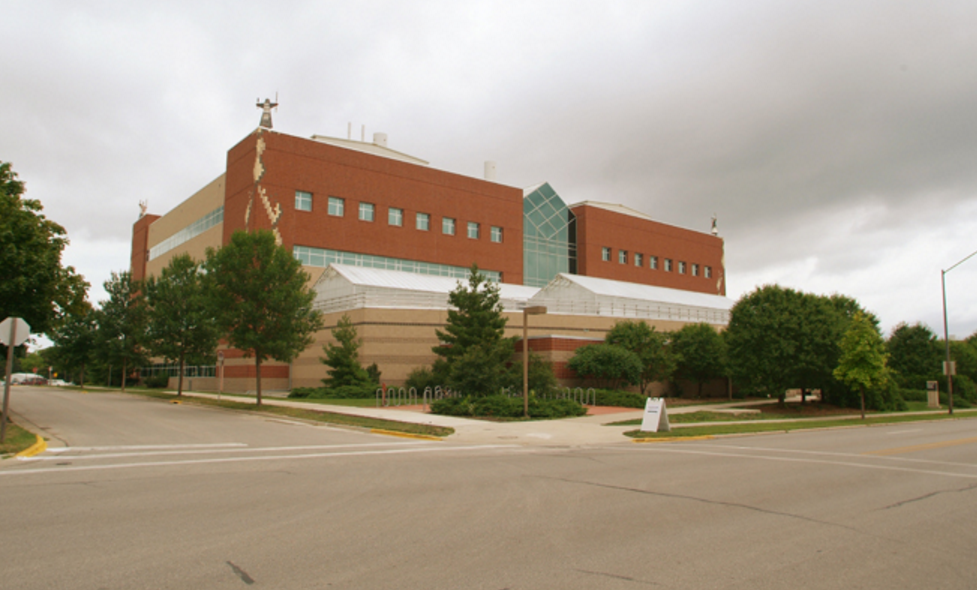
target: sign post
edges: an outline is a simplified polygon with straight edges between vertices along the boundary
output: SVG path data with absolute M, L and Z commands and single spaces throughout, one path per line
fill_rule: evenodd
M 224 369 L 224 351 L 217 351 L 219 377 L 218 399 L 220 401 L 223 387 Z
M 664 398 L 647 398 L 646 404 L 641 426 L 641 431 L 648 432 L 670 432 L 670 426 L 667 415 L 666 407 Z
M 25 342 L 30 334 L 30 326 L 23 319 L 15 317 L 9 317 L 0 322 L 0 341 L 7 346 L 6 374 L 2 410 L 0 417 L 0 443 L 5 441 L 9 399 L 9 392 L 12 379 L 13 357 L 14 348 Z

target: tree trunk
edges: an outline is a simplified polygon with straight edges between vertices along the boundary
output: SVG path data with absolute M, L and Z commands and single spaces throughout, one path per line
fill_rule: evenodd
M 860 390 L 861 406 L 861 419 L 864 420 L 865 418 L 865 388 L 861 386 Z
M 698 387 L 697 392 L 697 398 L 701 399 L 702 397 L 702 392 L 703 384 L 700 380 L 697 384 Z
M 801 405 L 805 404 L 807 391 L 804 387 L 801 390 Z
M 81 368 L 80 383 L 80 387 L 84 389 L 85 377 L 85 365 L 86 364 L 82 363 Z
M 181 352 L 179 364 L 178 387 L 178 397 L 182 396 L 183 379 L 185 371 L 185 367 L 184 366 L 185 362 L 185 358 L 184 353 Z
M 261 378 L 261 362 L 260 358 L 257 354 L 255 357 L 256 369 L 256 406 L 260 407 L 262 403 Z
M 123 360 L 122 371 L 121 391 L 125 393 L 126 381 L 126 376 L 127 360 L 124 356 Z

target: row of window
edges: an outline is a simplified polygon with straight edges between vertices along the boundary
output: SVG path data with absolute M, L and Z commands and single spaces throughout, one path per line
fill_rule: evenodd
M 705 278 L 712 278 L 712 268 L 709 266 L 701 266 L 695 262 L 690 265 L 683 261 L 678 261 L 677 266 L 672 259 L 664 258 L 662 267 L 665 272 L 672 272 L 676 269 L 679 274 L 687 274 L 688 271 L 693 276 L 702 276 Z M 635 267 L 643 267 L 645 258 L 642 253 L 634 253 L 631 259 Z M 618 263 L 623 264 L 629 264 L 629 252 L 626 250 L 618 250 Z M 659 258 L 656 256 L 648 256 L 648 268 L 656 271 L 659 267 Z M 612 251 L 611 247 L 602 247 L 602 261 L 607 262 L 611 261 Z
M 467 279 L 471 273 L 469 268 L 417 261 L 311 247 L 295 245 L 293 249 L 293 255 L 304 265 L 324 268 L 333 263 L 370 268 L 375 268 L 462 279 Z M 491 270 L 479 269 L 489 280 L 496 282 L 502 282 L 502 273 Z
M 327 212 L 330 216 L 344 217 L 345 212 L 345 199 L 337 197 L 328 197 Z M 295 191 L 295 209 L 301 211 L 312 211 L 312 194 L 305 191 Z M 376 207 L 373 203 L 360 202 L 358 206 L 358 219 L 362 221 L 371 222 L 375 221 Z M 404 210 L 400 208 L 389 207 L 387 223 L 391 226 L 401 227 L 404 223 Z M 422 231 L 431 231 L 431 213 L 416 212 L 415 217 L 415 229 Z M 456 235 L 457 220 L 449 217 L 442 217 L 442 235 Z M 477 240 L 481 238 L 481 223 L 469 221 L 466 228 L 466 234 L 468 238 Z M 503 240 L 503 227 L 490 226 L 490 241 L 500 244 Z
M 150 249 L 148 253 L 148 260 L 152 260 L 170 251 L 196 237 L 211 228 L 222 223 L 223 219 L 223 204 L 216 209 L 203 216 Z

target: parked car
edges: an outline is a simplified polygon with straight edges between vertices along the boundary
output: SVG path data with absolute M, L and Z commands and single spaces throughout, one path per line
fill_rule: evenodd
M 62 386 L 70 386 L 74 383 L 67 382 L 61 379 L 50 379 L 47 384 L 51 386 L 61 387 Z

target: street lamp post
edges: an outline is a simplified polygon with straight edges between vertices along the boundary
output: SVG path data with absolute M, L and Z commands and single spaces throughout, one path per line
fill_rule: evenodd
M 953 375 L 952 365 L 950 353 L 950 344 L 948 334 L 948 327 L 946 297 L 945 286 L 945 277 L 947 273 L 977 254 L 976 250 L 947 269 L 941 271 L 941 283 L 943 303 L 944 336 L 945 344 L 945 353 L 946 357 L 944 371 L 947 377 L 948 407 L 948 413 L 953 415 L 953 385 L 952 381 Z
M 532 306 L 523 309 L 523 337 L 522 341 L 523 355 L 523 386 L 524 408 L 524 417 L 529 418 L 528 403 L 528 367 L 529 363 L 528 342 L 528 316 L 546 314 L 548 309 L 544 306 Z

